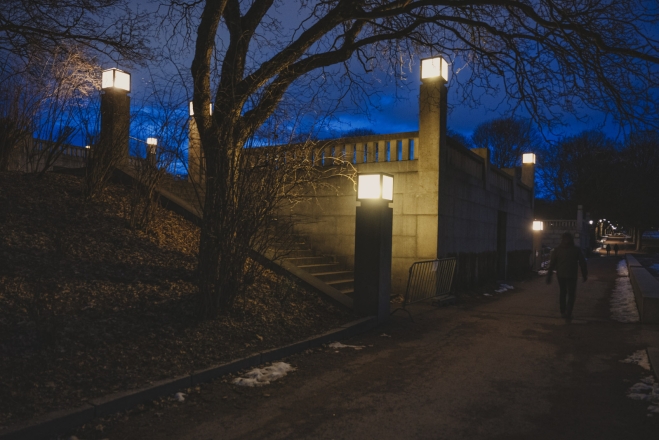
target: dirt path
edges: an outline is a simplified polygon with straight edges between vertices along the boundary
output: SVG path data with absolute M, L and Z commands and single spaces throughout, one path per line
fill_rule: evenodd
M 416 439 L 657 439 L 659 434 L 659 414 L 649 418 L 646 404 L 626 397 L 628 387 L 651 374 L 637 365 L 619 362 L 645 346 L 645 333 L 658 330 L 609 320 L 608 297 L 615 281 L 618 258 L 591 258 L 589 282 L 579 283 L 574 322 L 568 324 L 558 317 L 557 283 L 547 286 L 541 278 L 515 284 L 515 290 L 492 297 L 483 297 L 467 305 L 437 309 L 424 305 L 415 308 L 415 322 L 398 313 L 386 326 L 344 343 L 365 346 L 362 350 L 326 348 L 289 359 L 298 370 L 277 382 L 263 388 L 242 388 L 219 381 L 204 387 L 181 403 L 162 408 L 149 408 L 105 424 L 102 432 L 89 427 L 77 433 L 79 438 L 136 439 Z

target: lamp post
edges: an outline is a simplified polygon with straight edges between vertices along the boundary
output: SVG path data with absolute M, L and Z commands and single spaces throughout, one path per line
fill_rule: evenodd
M 444 220 L 442 206 L 443 200 L 441 193 L 448 186 L 441 184 L 445 179 L 445 174 L 448 152 L 446 145 L 447 121 L 447 84 L 449 77 L 449 65 L 445 59 L 439 56 L 421 59 L 420 73 L 419 104 L 419 136 L 415 156 L 418 151 L 418 183 L 417 194 L 418 200 L 428 200 L 424 205 L 424 228 L 427 232 L 427 238 L 417 250 L 417 254 L 423 258 L 434 259 L 444 252 L 446 237 L 440 234 L 439 226 Z
M 146 157 L 148 163 L 155 166 L 156 162 L 157 140 L 157 138 L 152 137 L 148 137 L 146 141 L 147 146 Z
M 533 271 L 538 272 L 541 268 L 541 263 L 540 252 L 542 245 L 542 241 L 543 221 L 533 221 L 532 230 L 533 228 L 533 250 L 534 256 Z
M 130 101 L 128 94 L 131 90 L 131 79 L 130 74 L 115 68 L 102 71 L 102 82 L 101 86 L 103 93 L 101 96 L 101 127 L 99 147 L 107 150 L 116 150 L 116 154 L 120 154 L 121 159 L 120 164 L 125 164 L 128 158 L 129 150 Z
M 391 276 L 392 242 L 392 231 L 393 209 L 388 206 L 393 200 L 393 175 L 379 173 L 377 174 L 359 174 L 357 185 L 357 201 L 361 203 L 356 209 L 355 248 L 354 306 L 355 312 L 363 316 L 377 316 L 378 322 L 383 322 L 390 314 Z

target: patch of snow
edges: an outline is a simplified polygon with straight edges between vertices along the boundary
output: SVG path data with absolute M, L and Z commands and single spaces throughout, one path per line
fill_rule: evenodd
M 256 368 L 248 372 L 242 377 L 235 378 L 232 383 L 238 385 L 251 387 L 267 385 L 271 382 L 286 376 L 289 371 L 293 371 L 296 369 L 289 364 L 284 362 L 277 362 L 264 368 Z
M 538 275 L 546 275 L 548 271 L 546 270 L 539 270 L 538 273 Z
M 391 335 L 388 335 L 384 333 L 379 336 L 384 337 L 392 338 L 391 337 Z
M 626 261 L 626 259 L 622 258 L 618 263 L 617 268 L 617 272 L 618 276 L 624 277 L 628 277 L 629 276 L 628 269 Z
M 489 297 L 490 296 L 492 296 L 492 295 L 488 293 L 485 293 L 482 295 L 487 296 Z
M 182 402 L 185 401 L 185 396 L 187 395 L 181 392 L 177 392 L 174 396 L 174 397 L 178 402 Z
M 621 322 L 639 322 L 640 320 L 631 282 L 626 274 L 616 279 L 614 288 L 610 300 L 610 308 L 612 319 Z M 627 272 L 625 260 L 621 260 L 618 266 L 618 274 L 623 273 L 622 267 L 624 266 L 624 272 Z
M 646 349 L 635 351 L 632 355 L 625 359 L 619 362 L 626 363 L 631 363 L 636 364 L 649 371 L 651 369 Z
M 654 414 L 659 414 L 659 383 L 655 382 L 653 375 L 647 377 L 640 379 L 640 381 L 628 389 L 627 396 L 632 399 L 651 403 L 647 409 L 649 418 Z M 640 353 L 646 351 L 642 350 L 634 353 L 631 357 L 626 360 L 635 359 L 630 361 L 636 363 L 637 360 L 643 357 Z M 647 361 L 647 356 L 645 353 L 645 361 Z
M 498 289 L 494 291 L 496 292 L 494 293 L 502 293 L 508 291 L 506 290 L 510 290 L 514 289 L 514 287 L 510 285 L 506 284 L 500 284 Z
M 334 342 L 328 345 L 330 346 L 328 347 L 336 349 L 343 348 L 352 348 L 356 350 L 360 350 L 364 348 L 364 346 L 346 345 L 343 344 L 339 342 Z

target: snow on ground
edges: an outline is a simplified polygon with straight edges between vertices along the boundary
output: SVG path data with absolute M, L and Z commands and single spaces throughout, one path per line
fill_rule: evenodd
M 631 363 L 636 364 L 647 370 L 651 370 L 651 369 L 646 349 L 635 351 L 632 355 L 625 359 L 619 362 L 626 363 Z
M 506 284 L 500 284 L 499 288 L 494 291 L 496 293 L 502 293 L 508 290 L 513 290 L 514 288 L 513 286 Z
M 185 401 L 185 396 L 187 395 L 181 392 L 177 392 L 174 396 L 174 397 L 178 402 L 182 402 Z
M 539 270 L 538 273 L 538 275 L 546 275 L 548 271 L 546 270 Z
M 346 345 L 343 344 L 339 342 L 334 342 L 328 345 L 330 346 L 328 347 L 336 349 L 343 348 L 352 348 L 356 350 L 360 350 L 364 348 L 364 346 Z
M 619 276 L 616 280 L 615 285 L 610 300 L 610 309 L 612 319 L 621 322 L 639 322 L 640 318 L 638 312 L 631 283 L 628 277 L 628 272 L 625 258 L 618 263 L 617 272 Z
M 648 376 L 643 378 L 637 383 L 628 389 L 627 396 L 634 400 L 644 401 L 650 403 L 647 410 L 650 417 L 654 414 L 659 414 L 659 384 L 655 381 L 653 376 Z
M 293 371 L 296 369 L 289 364 L 284 362 L 276 362 L 270 366 L 263 368 L 256 368 L 248 372 L 242 377 L 234 379 L 233 384 L 251 387 L 267 385 L 271 382 L 286 376 L 289 371 Z

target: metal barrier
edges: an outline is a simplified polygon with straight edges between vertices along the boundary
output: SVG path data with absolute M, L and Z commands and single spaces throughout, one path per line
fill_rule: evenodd
M 453 302 L 455 298 L 451 295 L 453 283 L 457 262 L 456 258 L 445 258 L 443 259 L 430 260 L 415 262 L 410 266 L 407 286 L 404 301 L 402 307 L 395 310 L 392 314 L 399 310 L 403 310 L 410 314 L 406 309 L 407 305 L 432 298 L 436 300 L 433 304 L 444 304 L 448 302 Z

